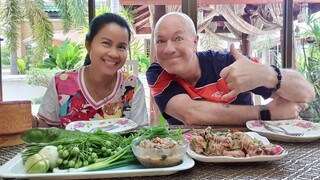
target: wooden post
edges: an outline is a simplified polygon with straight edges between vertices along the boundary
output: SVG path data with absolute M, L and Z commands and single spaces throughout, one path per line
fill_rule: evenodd
M 283 24 L 281 42 L 282 62 L 282 68 L 292 68 L 293 50 L 293 4 L 293 0 L 283 0 Z
M 242 33 L 242 41 L 241 45 L 242 43 L 241 50 L 242 54 L 246 56 L 248 55 L 251 56 L 251 53 L 250 42 L 247 40 L 248 34 L 246 34 Z
M 181 2 L 182 12 L 188 15 L 192 20 L 196 29 L 197 32 L 197 0 L 181 0 Z
M 150 124 L 148 125 L 157 125 L 158 123 L 158 117 L 161 113 L 158 108 L 157 104 L 155 102 L 154 98 L 150 92 Z M 165 5 L 155 5 L 155 10 L 153 20 L 152 29 L 152 35 L 153 33 L 153 31 L 156 24 L 159 19 L 166 13 L 165 9 Z M 151 34 L 151 39 L 150 58 L 151 63 L 155 62 L 157 61 L 155 55 L 154 43 L 153 34 L 152 36 Z
M 95 16 L 95 0 L 88 0 L 88 9 L 89 21 L 89 25 L 91 21 Z
M 2 84 L 2 68 L 1 53 L 1 41 L 5 40 L 1 38 L 0 39 L 0 102 L 4 101 L 3 100 Z

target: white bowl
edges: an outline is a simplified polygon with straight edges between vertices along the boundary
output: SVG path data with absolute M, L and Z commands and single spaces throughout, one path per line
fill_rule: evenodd
M 177 165 L 181 163 L 183 157 L 186 153 L 187 148 L 189 143 L 185 140 L 181 140 L 182 142 L 182 146 L 171 148 L 148 148 L 140 147 L 138 143 L 134 140 L 131 144 L 132 150 L 134 154 L 141 164 L 146 167 L 158 168 L 161 167 L 168 167 Z

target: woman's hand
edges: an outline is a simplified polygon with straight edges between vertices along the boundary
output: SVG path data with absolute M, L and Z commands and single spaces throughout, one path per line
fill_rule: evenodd
M 33 114 L 32 121 L 32 128 L 42 127 L 46 128 L 50 128 L 51 126 L 47 124 L 44 120 L 34 115 Z
M 39 126 L 39 118 L 37 116 L 33 115 L 32 118 L 32 128 L 40 127 Z

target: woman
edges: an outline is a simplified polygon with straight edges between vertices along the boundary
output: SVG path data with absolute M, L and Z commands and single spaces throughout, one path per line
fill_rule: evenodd
M 43 98 L 42 103 L 39 109 L 38 116 L 41 120 L 34 122 L 34 126 L 59 126 L 64 127 L 69 123 L 73 121 L 83 120 L 106 119 L 124 117 L 131 119 L 140 125 L 145 125 L 149 122 L 146 109 L 145 96 L 143 85 L 137 76 L 122 71 L 121 68 L 125 63 L 129 46 L 130 38 L 130 29 L 127 23 L 121 16 L 110 13 L 105 13 L 93 19 L 90 24 L 90 28 L 86 38 L 85 46 L 88 51 L 88 58 L 86 59 L 85 66 L 75 70 L 62 72 L 55 75 L 46 92 Z

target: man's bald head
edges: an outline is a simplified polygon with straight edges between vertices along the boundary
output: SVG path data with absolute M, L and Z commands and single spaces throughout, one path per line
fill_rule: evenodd
M 196 30 L 193 22 L 191 18 L 187 15 L 183 13 L 177 12 L 170 12 L 161 17 L 158 21 L 155 26 L 154 32 L 156 33 L 158 31 L 158 27 L 160 26 L 162 22 L 166 21 L 167 19 L 176 18 L 180 20 L 184 21 L 184 22 L 186 26 L 190 31 L 190 35 L 195 36 L 197 35 Z

